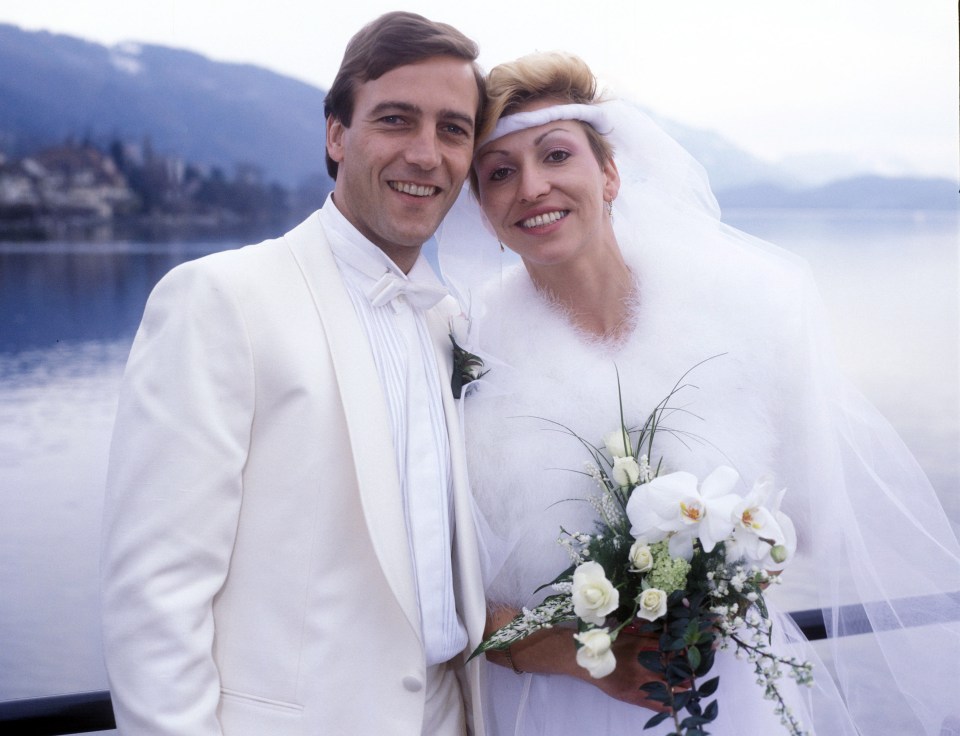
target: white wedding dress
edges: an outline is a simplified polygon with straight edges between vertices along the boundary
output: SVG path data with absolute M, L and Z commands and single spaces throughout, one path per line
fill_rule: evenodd
M 479 509 L 489 525 L 494 545 L 511 551 L 488 584 L 488 601 L 519 606 L 540 602 L 532 592 L 562 571 L 570 562 L 557 540 L 560 530 L 592 532 L 595 513 L 585 499 L 597 492 L 592 480 L 580 472 L 589 457 L 578 441 L 550 422 L 566 426 L 594 445 L 618 425 L 617 371 L 622 386 L 626 424 L 640 425 L 683 375 L 707 357 L 720 355 L 696 368 L 685 381 L 693 385 L 679 391 L 670 404 L 687 412 L 671 414 L 656 437 L 653 462 L 664 458 L 664 471 L 684 469 L 703 477 L 721 463 L 734 466 L 748 485 L 761 474 L 790 463 L 789 445 L 776 429 L 790 410 L 790 395 L 799 389 L 789 366 L 797 364 L 790 352 L 801 323 L 795 297 L 800 284 L 762 258 L 739 272 L 738 283 L 718 283 L 710 263 L 685 266 L 683 252 L 659 255 L 633 254 L 630 265 L 638 281 L 639 297 L 632 310 L 636 322 L 628 339 L 620 346 L 598 344 L 573 330 L 565 313 L 539 296 L 521 265 L 505 276 L 487 319 L 497 337 L 485 341 L 485 348 L 509 366 L 466 401 L 465 412 L 471 477 Z M 489 723 L 493 736 L 569 733 L 595 734 L 638 733 L 654 712 L 613 700 L 593 686 L 570 677 L 524 674 L 492 665 L 487 667 Z M 780 720 L 756 683 L 752 666 L 727 651 L 719 653 L 711 676 L 720 675 L 719 718 L 707 729 L 713 734 L 773 734 L 782 732 Z M 764 304 L 764 318 L 748 325 L 739 316 L 760 304 Z M 791 680 L 781 680 L 799 712 L 806 709 Z M 670 275 L 686 272 L 684 288 L 678 290 Z M 776 649 L 785 655 L 804 654 L 783 642 Z M 842 734 L 843 715 L 834 713 L 835 733 Z M 673 730 L 665 723 L 645 733 L 662 734 Z
M 786 493 L 782 507 L 798 528 L 799 552 L 769 600 L 799 589 L 805 608 L 822 608 L 829 641 L 817 647 L 830 664 L 815 663 L 814 687 L 796 689 L 785 675 L 781 680 L 802 723 L 819 736 L 940 736 L 942 727 L 960 723 L 960 624 L 956 620 L 960 585 L 960 546 L 928 480 L 888 423 L 839 376 L 819 298 L 804 262 L 789 253 L 722 224 L 703 168 L 636 107 L 615 101 L 607 103 L 621 184 L 613 215 L 618 242 L 637 285 L 631 329 L 621 345 L 599 344 L 576 332 L 565 314 L 538 294 L 521 264 L 506 266 L 474 200 L 465 191 L 437 234 L 442 270 L 473 322 L 464 345 L 486 357 L 489 374 L 468 386 L 463 405 L 468 461 L 485 555 L 488 602 L 521 606 L 540 602 L 533 593 L 570 564 L 557 539 L 561 530 L 592 532 L 592 480 L 581 472 L 589 457 L 578 441 L 558 428 L 557 422 L 596 446 L 619 423 L 618 371 L 626 424 L 638 426 L 694 365 L 670 405 L 676 408 L 656 438 L 652 463 L 664 458 L 662 471 L 687 470 L 702 479 L 721 463 L 737 469 L 747 490 L 760 475 L 770 472 Z M 490 735 L 669 733 L 668 724 L 642 731 L 652 712 L 613 700 L 588 683 L 564 676 L 518 675 L 505 667 L 486 666 Z M 748 663 L 720 651 L 712 673 L 720 675 L 719 717 L 706 729 L 715 736 L 755 736 L 786 733 Z M 776 619 L 777 653 L 817 661 L 816 653 L 781 612 Z

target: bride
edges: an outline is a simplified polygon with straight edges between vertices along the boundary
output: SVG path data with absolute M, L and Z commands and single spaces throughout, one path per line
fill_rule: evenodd
M 812 689 L 784 685 L 790 703 L 809 732 L 820 734 L 935 734 L 956 715 L 960 628 L 949 621 L 960 576 L 958 545 L 929 484 L 890 428 L 835 375 L 815 293 L 803 264 L 792 256 L 724 225 L 702 168 L 643 114 L 625 103 L 599 101 L 591 71 L 575 56 L 537 53 L 496 67 L 488 77 L 491 117 L 480 136 L 470 184 L 476 199 L 465 193 L 438 235 L 442 265 L 472 317 L 470 344 L 488 357 L 489 373 L 470 386 L 464 407 L 470 471 L 486 548 L 490 630 L 497 628 L 550 592 L 533 593 L 570 564 L 557 538 L 561 529 L 591 532 L 595 513 L 587 502 L 594 483 L 582 470 L 586 457 L 576 438 L 549 430 L 559 423 L 595 444 L 619 422 L 618 375 L 626 424 L 640 424 L 693 366 L 668 432 L 659 432 L 651 463 L 662 457 L 663 471 L 683 469 L 702 478 L 720 464 L 733 466 L 747 485 L 769 472 L 786 491 L 783 508 L 795 521 L 799 538 L 798 560 L 782 574 L 782 589 L 803 588 L 823 611 L 831 646 L 820 650 L 831 665 L 817 664 Z M 572 629 L 557 626 L 487 656 L 488 719 L 491 734 L 668 733 L 667 724 L 642 732 L 656 707 L 638 686 L 656 678 L 635 661 L 646 640 L 624 633 L 615 642 L 617 669 L 598 680 L 576 665 Z M 719 715 L 707 731 L 724 735 L 785 733 L 749 664 L 719 651 L 712 674 L 720 675 Z M 818 658 L 786 615 L 775 613 L 778 647 L 803 659 Z M 520 256 L 523 265 L 502 266 L 504 245 Z

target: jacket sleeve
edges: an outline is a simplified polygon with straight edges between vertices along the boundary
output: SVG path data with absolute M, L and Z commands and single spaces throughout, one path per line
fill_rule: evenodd
M 212 653 L 214 634 L 212 604 L 225 579 L 236 534 L 253 409 L 253 359 L 241 309 L 222 272 L 210 268 L 218 255 L 180 266 L 165 277 L 151 295 L 124 374 L 111 450 L 104 510 L 101 573 L 104 650 L 119 733 L 141 736 L 211 736 L 222 733 L 216 717 L 221 685 Z

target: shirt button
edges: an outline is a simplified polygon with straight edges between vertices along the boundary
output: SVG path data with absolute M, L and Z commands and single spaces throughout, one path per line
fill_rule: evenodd
M 402 678 L 402 684 L 405 689 L 410 692 L 417 692 L 422 689 L 423 685 L 420 679 L 414 676 L 409 675 Z

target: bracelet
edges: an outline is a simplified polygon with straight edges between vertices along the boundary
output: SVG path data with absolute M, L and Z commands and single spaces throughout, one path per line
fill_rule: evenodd
M 510 666 L 515 673 L 519 675 L 525 674 L 525 672 L 517 667 L 512 657 L 511 646 L 508 646 L 504 651 L 507 661 Z

